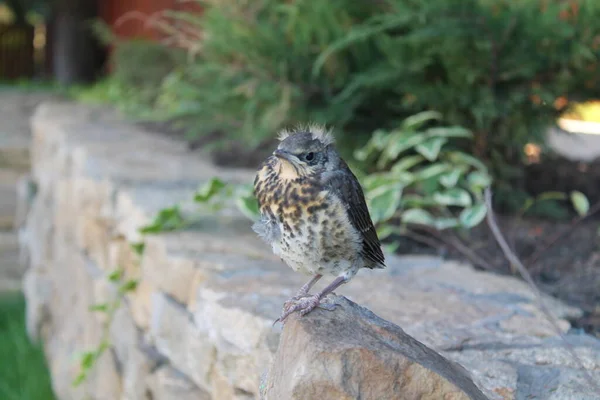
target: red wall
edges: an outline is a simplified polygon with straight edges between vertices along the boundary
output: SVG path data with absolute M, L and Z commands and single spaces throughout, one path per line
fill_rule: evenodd
M 158 31 L 150 26 L 145 26 L 145 22 L 141 19 L 153 16 L 156 13 L 165 10 L 191 11 L 201 13 L 201 7 L 197 1 L 165 0 L 99 0 L 100 13 L 100 17 L 113 28 L 119 37 L 126 38 L 143 38 L 157 40 L 161 36 Z

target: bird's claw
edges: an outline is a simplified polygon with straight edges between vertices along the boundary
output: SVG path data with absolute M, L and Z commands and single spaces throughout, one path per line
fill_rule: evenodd
M 294 312 L 299 312 L 300 315 L 303 316 L 318 307 L 329 311 L 333 311 L 337 304 L 325 302 L 323 302 L 319 295 L 306 295 L 302 296 L 296 296 L 286 301 L 283 306 L 284 311 L 280 317 L 274 321 L 273 326 L 278 322 L 285 323 L 286 318 Z

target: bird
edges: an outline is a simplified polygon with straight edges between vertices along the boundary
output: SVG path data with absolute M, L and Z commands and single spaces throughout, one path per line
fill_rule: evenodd
M 340 286 L 350 281 L 361 268 L 376 269 L 385 269 L 385 259 L 377 233 L 372 221 L 362 188 L 357 178 L 335 148 L 335 141 L 332 131 L 316 124 L 281 131 L 278 136 L 279 142 L 272 154 L 259 166 L 254 181 L 254 192 L 261 215 L 251 228 L 271 247 L 274 254 L 295 271 L 312 277 L 309 281 L 300 288 L 296 295 L 285 302 L 282 315 L 273 323 L 284 322 L 291 313 L 298 312 L 301 317 L 317 307 L 332 311 L 336 306 L 327 303 L 326 297 Z M 334 277 L 333 281 L 317 294 L 309 294 L 310 290 L 323 276 Z

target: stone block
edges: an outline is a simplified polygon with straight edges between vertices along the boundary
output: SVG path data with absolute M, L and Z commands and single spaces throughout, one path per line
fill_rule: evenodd
M 149 329 L 152 316 L 152 300 L 155 294 L 159 293 L 157 289 L 152 284 L 143 279 L 139 281 L 135 291 L 127 294 L 128 303 L 131 311 L 133 320 L 138 327 L 145 330 Z
M 199 272 L 196 265 L 198 260 L 192 258 L 180 256 L 176 254 L 168 254 L 161 236 L 148 236 L 145 241 L 145 248 L 142 260 L 141 268 L 143 277 L 153 284 L 155 287 L 171 296 L 180 303 L 186 304 L 189 302 L 190 292 L 196 273 Z
M 160 290 L 171 296 L 181 303 L 188 304 L 192 309 L 196 298 L 197 287 L 201 285 L 210 277 L 219 272 L 243 269 L 272 269 L 281 267 L 280 263 L 274 266 L 275 257 L 259 252 L 250 244 L 237 246 L 233 251 L 226 237 L 202 229 L 202 231 L 178 232 L 156 235 L 149 235 L 144 238 L 145 248 L 142 260 L 142 276 Z
M 215 347 L 209 337 L 208 332 L 195 324 L 191 316 L 184 307 L 163 294 L 159 293 L 153 296 L 152 309 L 152 317 L 149 332 L 150 337 L 159 352 L 167 357 L 173 366 L 190 378 L 196 385 L 205 390 L 210 390 L 210 373 L 215 361 Z
M 149 396 L 150 389 L 149 384 L 151 381 L 149 378 L 158 361 L 145 353 L 142 349 L 143 336 L 141 331 L 135 325 L 132 319 L 130 312 L 126 306 L 122 306 L 115 314 L 111 327 L 110 338 L 111 336 L 111 344 L 114 349 L 117 360 L 120 366 L 120 372 L 122 379 L 122 400 L 155 400 L 155 398 Z
M 25 269 L 20 261 L 18 239 L 17 234 L 12 232 L 0 231 L 0 292 L 5 291 L 14 291 L 19 290 L 21 286 L 21 282 Z
M 7 169 L 3 169 L 0 165 L 0 230 L 9 230 L 13 229 L 15 222 L 15 218 L 17 211 L 17 185 L 19 178 L 24 174 L 20 172 Z
M 149 387 L 152 400 L 212 400 L 212 397 L 205 391 L 200 389 L 190 381 L 180 372 L 168 366 L 162 366 L 147 379 L 148 388 Z M 224 400 L 229 400 L 225 398 L 218 398 Z

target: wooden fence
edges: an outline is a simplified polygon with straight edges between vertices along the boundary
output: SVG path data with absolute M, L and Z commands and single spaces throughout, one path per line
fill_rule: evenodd
M 7 80 L 12 80 L 24 78 L 31 78 L 34 73 L 34 49 L 33 45 L 34 31 L 34 27 L 27 25 L 0 25 L 0 81 Z

